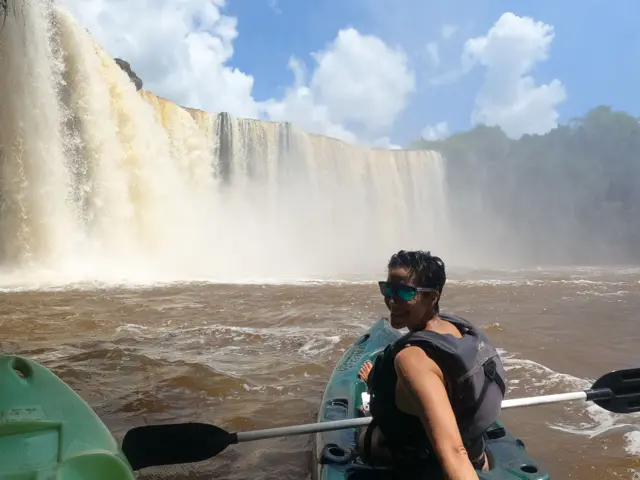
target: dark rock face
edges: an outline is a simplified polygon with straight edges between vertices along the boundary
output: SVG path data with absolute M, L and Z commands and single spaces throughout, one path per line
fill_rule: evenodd
M 142 80 L 132 71 L 130 64 L 126 61 L 119 58 L 114 58 L 115 62 L 119 65 L 122 70 L 126 72 L 138 91 L 142 88 L 143 84 Z

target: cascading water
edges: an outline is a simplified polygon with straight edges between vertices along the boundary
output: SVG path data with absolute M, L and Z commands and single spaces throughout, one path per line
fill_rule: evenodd
M 324 137 L 308 135 L 287 124 L 235 118 L 227 114 L 212 115 L 180 107 L 143 90 L 138 92 L 127 76 L 66 11 L 43 1 L 24 2 L 0 32 L 0 202 L 0 284 L 66 283 L 83 281 L 118 282 L 146 282 L 188 280 L 249 281 L 343 277 L 347 274 L 380 275 L 388 255 L 401 248 L 425 248 L 446 256 L 452 249 L 447 223 L 444 162 L 438 154 L 425 151 L 391 151 L 362 148 Z
M 9 15 L 0 35 L 0 152 L 2 189 L 0 193 L 2 202 L 0 213 L 0 254 L 5 264 L 30 265 L 55 256 L 60 259 L 68 256 L 77 212 L 70 197 L 72 190 L 71 165 L 64 151 L 70 146 L 63 135 L 63 128 L 68 119 L 68 114 L 58 102 L 64 66 L 57 46 L 49 40 L 53 35 L 53 26 L 48 20 L 47 10 L 43 7 L 33 8 L 26 6 L 25 10 L 16 10 L 16 19 Z

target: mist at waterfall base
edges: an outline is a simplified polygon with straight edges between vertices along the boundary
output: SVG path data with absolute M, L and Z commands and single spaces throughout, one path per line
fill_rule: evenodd
M 466 195 L 460 180 L 452 190 L 446 173 L 452 160 L 424 150 L 374 150 L 303 132 L 289 124 L 237 118 L 182 108 L 147 91 L 139 91 L 115 62 L 65 10 L 45 2 L 26 2 L 9 17 L 0 33 L 0 218 L 0 284 L 5 286 L 80 283 L 147 283 L 187 281 L 249 282 L 372 279 L 384 274 L 387 259 L 398 249 L 425 249 L 442 256 L 449 268 L 508 268 L 532 266 L 526 234 L 510 235 L 510 225 L 478 196 Z M 481 168 L 464 176 L 471 189 Z M 572 239 L 577 245 L 583 232 L 577 230 Z M 531 233 L 540 227 L 530 223 Z

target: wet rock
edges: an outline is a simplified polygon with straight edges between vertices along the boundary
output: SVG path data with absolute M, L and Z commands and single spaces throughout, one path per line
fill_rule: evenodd
M 126 61 L 119 58 L 114 58 L 115 62 L 120 66 L 121 69 L 127 73 L 129 77 L 136 87 L 136 90 L 140 90 L 142 88 L 143 84 L 142 80 L 132 71 L 130 64 Z

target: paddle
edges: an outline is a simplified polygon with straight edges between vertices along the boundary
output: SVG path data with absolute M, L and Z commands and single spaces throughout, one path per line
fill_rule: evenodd
M 373 417 L 360 417 L 341 420 L 267 429 L 232 433 L 214 425 L 199 423 L 186 423 L 135 427 L 128 431 L 123 440 L 122 451 L 135 471 L 151 466 L 198 462 L 215 456 L 231 445 L 248 441 L 345 429 L 369 424 Z M 610 412 L 622 414 L 640 412 L 640 368 L 609 372 L 599 378 L 590 389 L 583 391 L 508 400 L 502 402 L 503 409 L 546 404 L 577 400 L 591 401 Z

